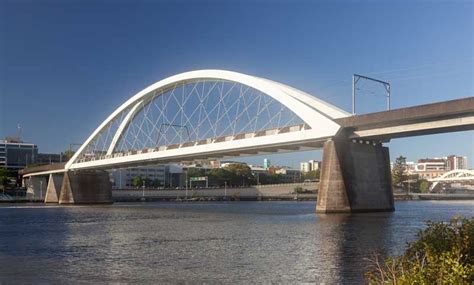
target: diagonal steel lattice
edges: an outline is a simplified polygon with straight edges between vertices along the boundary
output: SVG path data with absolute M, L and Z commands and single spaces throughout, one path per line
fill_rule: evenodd
M 102 156 L 106 154 L 120 125 L 132 110 L 133 115 L 126 127 L 121 134 L 114 148 L 112 153 L 126 152 L 193 142 L 248 133 L 252 133 L 304 124 L 302 120 L 285 106 L 271 97 L 255 89 L 239 83 L 221 80 L 197 80 L 181 84 L 177 84 L 166 90 L 157 90 L 146 101 L 140 102 L 137 111 L 133 113 L 133 107 L 129 107 L 116 116 L 87 146 L 82 156 Z

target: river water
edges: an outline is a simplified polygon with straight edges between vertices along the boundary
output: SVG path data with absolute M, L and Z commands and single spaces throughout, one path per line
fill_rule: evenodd
M 183 283 L 286 283 L 309 282 L 332 284 L 363 283 L 368 264 L 367 257 L 376 250 L 384 255 L 402 253 L 406 243 L 414 239 L 417 231 L 423 227 L 425 219 L 447 221 L 455 214 L 470 217 L 474 216 L 474 201 L 409 201 L 396 203 L 396 212 L 388 213 L 321 215 L 314 214 L 315 202 L 292 202 L 173 203 L 120 203 L 104 206 L 71 206 L 67 207 L 17 204 L 0 205 L 0 283 L 115 283 Z

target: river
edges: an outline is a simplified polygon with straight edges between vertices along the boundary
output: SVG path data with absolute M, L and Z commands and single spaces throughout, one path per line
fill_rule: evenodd
M 175 283 L 179 282 L 196 283 L 281 283 L 312 282 L 330 284 L 338 283 L 343 284 L 362 283 L 369 262 L 365 259 L 375 251 L 385 255 L 400 254 L 408 241 L 412 241 L 426 220 L 448 221 L 455 214 L 470 217 L 474 216 L 474 201 L 414 201 L 396 202 L 396 212 L 387 213 L 320 215 L 314 214 L 315 202 L 291 202 L 172 203 L 167 202 L 127 203 L 99 206 L 45 206 L 37 204 L 0 204 L 0 283 L 115 283 Z

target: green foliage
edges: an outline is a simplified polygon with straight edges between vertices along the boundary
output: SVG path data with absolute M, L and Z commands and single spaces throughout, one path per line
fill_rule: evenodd
M 132 178 L 132 185 L 136 187 L 144 186 L 143 185 L 143 181 L 141 177 L 140 176 L 136 176 Z
M 474 280 L 474 218 L 468 219 L 463 219 L 455 217 L 449 223 L 433 222 L 427 222 L 427 228 L 419 232 L 417 236 L 419 238 L 414 242 L 409 244 L 405 252 L 402 256 L 389 258 L 383 263 L 379 262 L 377 255 L 373 261 L 373 269 L 367 273 L 369 284 L 472 284 Z
M 160 180 L 156 179 L 155 179 L 151 182 L 151 186 L 156 187 L 154 188 L 161 187 L 162 185 L 162 184 Z
M 230 185 L 230 181 L 232 180 L 232 173 L 228 170 L 224 168 L 215 168 L 210 170 L 209 175 L 209 179 L 213 185 L 223 186 L 226 182 Z
M 236 164 L 231 164 L 225 167 L 223 167 L 227 170 L 231 173 L 232 173 L 231 178 L 231 184 L 236 185 L 249 185 L 250 180 L 253 178 L 252 171 L 251 173 L 251 169 L 247 164 L 239 163 L 234 163 Z
M 8 181 L 8 173 L 6 168 L 1 167 L 0 170 L 0 185 L 5 186 L 7 185 Z
M 227 170 L 240 177 L 249 177 L 252 175 L 251 170 L 251 169 L 248 165 L 240 163 L 234 163 L 236 164 L 231 164 L 225 167 Z
M 65 160 L 69 160 L 75 153 L 75 152 L 71 150 L 67 150 L 63 152 L 63 161 Z
M 303 174 L 303 179 L 307 179 L 311 180 L 320 179 L 320 171 L 318 168 L 317 170 L 311 171 L 308 172 Z
M 142 187 L 143 185 L 143 181 L 145 185 L 145 187 L 149 187 L 152 186 L 152 182 L 154 182 L 148 177 L 144 177 L 142 180 Z
M 260 184 L 277 184 L 282 183 L 283 179 L 283 175 L 279 174 L 262 174 L 259 176 L 259 180 Z
M 193 177 L 200 177 L 205 175 L 203 169 L 191 167 L 187 169 L 187 176 L 188 178 Z
M 428 193 L 429 191 L 429 187 L 430 185 L 428 181 L 424 179 L 421 179 L 419 185 L 419 189 L 421 193 Z
M 400 186 L 402 182 L 406 180 L 407 177 L 406 172 L 406 157 L 402 156 L 398 156 L 400 157 L 397 157 L 392 170 L 392 182 L 394 186 Z
M 231 164 L 223 168 L 219 168 L 211 169 L 208 174 L 211 184 L 216 185 L 223 186 L 226 182 L 228 186 L 229 185 L 248 185 L 254 183 L 254 178 L 250 168 L 247 164 L 236 163 L 235 164 Z

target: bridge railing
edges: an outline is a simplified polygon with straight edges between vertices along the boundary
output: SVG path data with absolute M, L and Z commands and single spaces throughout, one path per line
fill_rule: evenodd
M 288 126 L 280 128 L 269 129 L 264 131 L 243 133 L 227 136 L 218 137 L 214 138 L 210 138 L 203 140 L 185 142 L 180 144 L 174 144 L 163 146 L 158 146 L 154 148 L 147 148 L 139 150 L 131 150 L 124 152 L 116 152 L 110 155 L 106 155 L 106 151 L 101 151 L 97 153 L 91 154 L 84 154 L 84 156 L 77 161 L 79 163 L 98 160 L 115 158 L 120 157 L 153 152 L 169 150 L 173 149 L 203 145 L 250 138 L 255 137 L 273 135 L 284 133 L 301 131 L 310 129 L 309 125 L 305 124 L 297 124 L 299 125 Z

